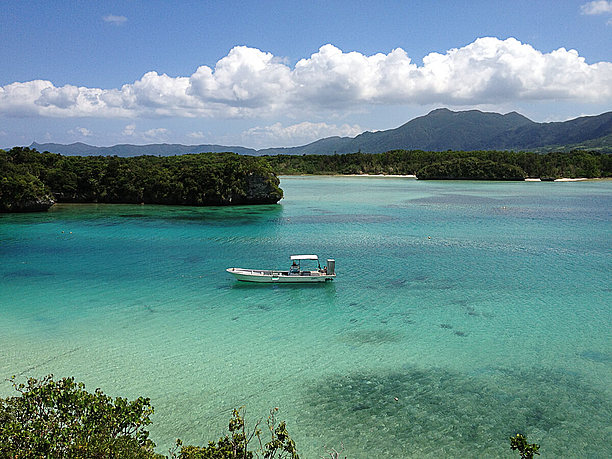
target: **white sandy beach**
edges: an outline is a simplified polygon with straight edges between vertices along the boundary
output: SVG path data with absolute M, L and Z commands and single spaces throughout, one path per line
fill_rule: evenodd
M 367 177 L 376 177 L 397 178 L 412 178 L 416 179 L 416 175 L 409 175 L 389 174 L 338 174 L 334 176 L 346 176 Z

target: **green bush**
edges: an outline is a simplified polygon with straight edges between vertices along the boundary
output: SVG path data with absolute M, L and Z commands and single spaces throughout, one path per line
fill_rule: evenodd
M 154 452 L 155 445 L 149 438 L 147 427 L 151 422 L 150 417 L 154 411 L 149 399 L 140 397 L 133 401 L 119 397 L 112 399 L 97 388 L 93 393 L 86 391 L 83 383 L 76 383 L 72 377 L 54 380 L 52 374 L 38 380 L 30 377 L 25 384 L 15 382 L 15 376 L 9 380 L 19 395 L 0 400 L 0 456 L 14 459 L 31 458 L 124 458 L 151 459 L 164 457 Z M 270 440 L 264 443 L 259 421 L 249 430 L 244 419 L 244 408 L 234 409 L 229 424 L 229 433 L 215 442 L 209 442 L 207 446 L 184 446 L 179 438 L 170 454 L 171 458 L 186 459 L 251 459 L 255 456 L 267 459 L 299 459 L 295 443 L 288 434 L 285 422 L 277 422 L 275 418 L 278 408 L 272 409 L 266 423 Z
M 149 399 L 141 397 L 133 401 L 118 397 L 113 399 L 97 389 L 92 393 L 86 391 L 83 383 L 76 383 L 72 377 L 54 380 L 51 374 L 39 380 L 30 377 L 26 384 L 15 382 L 14 377 L 10 380 L 19 396 L 0 399 L 0 457 L 23 458 L 71 457 L 80 458 L 124 457 L 145 458 L 161 457 L 152 452 L 155 445 L 149 438 L 149 433 L 145 428 L 151 423 L 150 417 L 153 412 Z
M 529 445 L 527 442 L 527 437 L 521 434 L 516 434 L 516 436 L 510 438 L 511 449 L 519 452 L 521 459 L 533 459 L 534 455 L 539 455 L 539 445 L 534 443 Z
M 272 459 L 277 457 L 281 459 L 289 458 L 294 459 L 299 459 L 296 446 L 286 429 L 286 425 L 284 421 L 277 424 L 275 417 L 278 408 L 272 409 L 267 420 L 267 426 L 269 431 L 270 439 L 265 445 L 262 440 L 262 434 L 258 421 L 252 430 L 247 429 L 244 417 L 244 408 L 233 410 L 233 414 L 229 424 L 229 434 L 222 437 L 216 442 L 211 442 L 204 447 L 190 445 L 182 446 L 181 440 L 177 440 L 175 451 L 170 452 L 173 458 L 184 459 L 252 459 L 254 455 L 263 457 L 265 459 Z M 255 450 L 248 448 L 255 438 L 257 443 Z M 178 454 L 175 452 L 180 448 Z

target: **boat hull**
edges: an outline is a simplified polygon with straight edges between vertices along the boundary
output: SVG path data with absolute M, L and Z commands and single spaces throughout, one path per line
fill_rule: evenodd
M 334 280 L 335 274 L 329 275 L 318 271 L 304 272 L 297 274 L 290 274 L 285 271 L 278 271 L 258 270 L 238 268 L 227 268 L 226 271 L 231 274 L 239 281 L 261 283 L 319 283 Z

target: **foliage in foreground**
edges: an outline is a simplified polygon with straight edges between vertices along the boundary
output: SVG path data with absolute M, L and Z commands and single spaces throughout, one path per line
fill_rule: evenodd
M 76 383 L 73 378 L 65 378 L 55 381 L 51 374 L 39 380 L 30 377 L 26 384 L 16 383 L 14 377 L 9 380 L 20 396 L 0 399 L 0 457 L 24 458 L 69 457 L 83 458 L 120 457 L 146 458 L 157 457 L 153 452 L 155 445 L 148 437 L 149 433 L 145 428 L 151 423 L 150 418 L 154 411 L 149 399 L 141 397 L 133 401 L 118 397 L 113 399 L 97 389 L 92 393 L 86 391 L 83 383 Z
M 53 374 L 40 379 L 29 378 L 26 384 L 15 382 L 15 376 L 9 380 L 20 395 L 0 400 L 0 457 L 19 458 L 105 458 L 109 457 L 151 459 L 164 457 L 154 452 L 155 444 L 149 438 L 147 427 L 151 422 L 150 417 L 154 411 L 149 399 L 140 397 L 133 401 L 118 397 L 113 399 L 97 389 L 92 393 L 86 391 L 83 382 L 76 383 L 73 378 L 53 379 Z M 231 459 L 235 458 L 250 459 L 261 456 L 265 459 L 299 459 L 295 443 L 289 435 L 284 421 L 277 423 L 275 415 L 279 408 L 273 408 L 267 421 L 270 440 L 264 444 L 259 421 L 250 431 L 246 426 L 243 409 L 234 410 L 229 425 L 229 434 L 205 446 L 183 446 L 180 438 L 170 453 L 172 458 L 185 459 Z M 251 449 L 255 440 L 257 440 L 255 449 Z
M 133 401 L 118 397 L 113 399 L 97 389 L 92 393 L 86 391 L 83 382 L 76 383 L 73 378 L 65 378 L 55 381 L 52 374 L 41 379 L 29 378 L 26 384 L 15 382 L 15 376 L 9 380 L 20 395 L 0 400 L 0 457 L 20 458 L 91 458 L 126 457 L 140 459 L 157 459 L 165 457 L 154 452 L 155 445 L 149 438 L 149 432 L 145 429 L 151 423 L 150 416 L 154 413 L 149 399 L 141 397 Z M 229 433 L 205 446 L 184 445 L 179 438 L 170 453 L 172 459 L 252 459 L 257 456 L 266 459 L 299 459 L 296 446 L 289 434 L 284 421 L 277 422 L 275 416 L 279 408 L 272 409 L 266 423 L 270 440 L 264 443 L 260 420 L 251 429 L 247 428 L 244 408 L 234 409 L 228 426 Z M 534 455 L 539 455 L 539 445 L 527 443 L 526 435 L 518 434 L 510 438 L 511 449 L 519 451 L 521 459 L 533 459 Z M 341 452 L 332 449 L 327 452 L 332 459 L 339 459 Z
M 521 434 L 516 434 L 516 436 L 510 438 L 511 450 L 517 450 L 520 454 L 521 459 L 533 459 L 534 455 L 539 455 L 539 445 L 534 443 L 532 444 L 527 443 L 527 437 Z
M 262 433 L 258 421 L 252 430 L 247 429 L 244 417 L 244 408 L 233 410 L 233 414 L 229 424 L 229 434 L 222 437 L 216 442 L 210 442 L 206 447 L 192 446 L 182 446 L 181 440 L 177 440 L 175 450 L 181 448 L 179 453 L 171 452 L 172 458 L 185 459 L 228 459 L 239 458 L 250 459 L 261 454 L 264 459 L 283 458 L 299 459 L 296 446 L 294 442 L 289 435 L 284 421 L 277 424 L 275 417 L 278 408 L 271 409 L 267 424 L 271 440 L 264 444 L 261 437 Z M 249 445 L 256 438 L 258 446 L 255 452 L 249 449 Z

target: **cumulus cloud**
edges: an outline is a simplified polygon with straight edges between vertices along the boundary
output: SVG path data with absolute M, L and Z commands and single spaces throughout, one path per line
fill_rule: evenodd
M 114 25 L 121 25 L 127 22 L 127 17 L 119 15 L 115 15 L 109 14 L 105 16 L 104 15 L 103 19 L 105 22 L 110 23 Z
M 49 81 L 37 80 L 21 83 L 17 82 L 1 87 L 0 88 L 0 114 L 10 116 L 18 117 L 42 114 L 40 106 L 35 103 L 37 99 L 43 97 L 43 91 L 50 88 L 54 88 L 53 84 Z
M 560 48 L 549 53 L 543 53 L 513 38 L 502 40 L 492 37 L 483 37 L 461 48 L 453 48 L 444 53 L 431 53 L 424 57 L 422 66 L 415 64 L 404 50 L 398 48 L 386 54 L 380 53 L 369 56 L 356 52 L 345 52 L 328 43 L 308 57 L 301 59 L 292 67 L 281 59 L 258 49 L 240 46 L 234 48 L 213 67 L 201 66 L 190 76 L 172 77 L 152 71 L 146 73 L 138 80 L 116 89 L 87 88 L 68 85 L 56 88 L 51 81 L 37 80 L 0 86 L 0 115 L 9 116 L 86 117 L 259 117 L 268 115 L 287 116 L 331 110 L 361 109 L 372 104 L 382 105 L 447 104 L 457 106 L 465 105 L 500 104 L 519 101 L 572 100 L 584 102 L 612 102 L 612 62 L 587 64 L 577 51 Z
M 287 97 L 295 90 L 290 68 L 272 55 L 253 48 L 238 46 L 231 50 L 229 54 L 218 62 L 214 70 L 206 66 L 201 66 L 189 79 L 189 85 L 187 93 L 203 103 L 220 104 L 234 110 L 236 114 L 253 109 L 265 109 L 272 110 L 287 103 Z
M 595 15 L 608 13 L 612 13 L 612 1 L 602 0 L 592 1 L 581 5 L 581 13 L 587 15 Z
M 242 137 L 253 144 L 262 145 L 267 145 L 272 141 L 278 141 L 286 145 L 293 144 L 304 144 L 322 138 L 334 136 L 338 136 L 353 137 L 363 132 L 363 129 L 357 125 L 352 125 L 344 124 L 340 126 L 324 123 L 303 122 L 283 127 L 282 123 L 277 123 L 267 126 L 251 128 L 242 133 Z
M 60 88 L 52 87 L 47 87 L 41 91 L 41 96 L 34 102 L 37 104 L 45 107 L 52 106 L 52 105 L 61 108 L 68 108 L 76 104 L 79 94 L 79 90 L 76 86 L 66 85 Z

